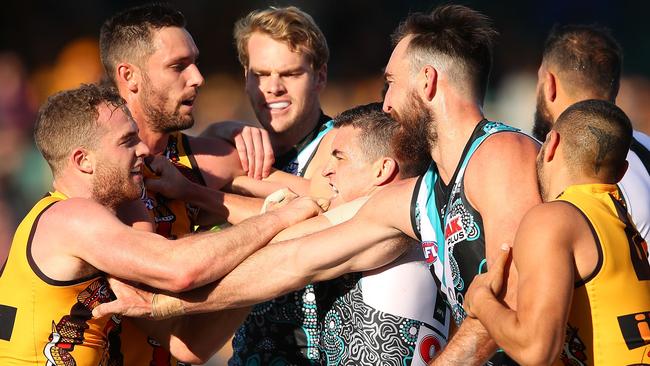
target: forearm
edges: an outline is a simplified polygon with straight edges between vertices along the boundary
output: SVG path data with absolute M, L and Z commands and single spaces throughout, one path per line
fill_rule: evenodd
M 431 362 L 430 365 L 481 365 L 487 362 L 497 349 L 495 342 L 491 338 L 487 331 L 477 319 L 466 318 L 458 329 L 456 333 L 444 349 L 442 353 Z
M 198 185 L 193 185 L 192 189 L 187 190 L 187 195 L 183 200 L 189 202 L 201 210 L 201 215 L 199 220 L 201 225 L 216 225 L 226 220 L 232 224 L 236 224 L 259 213 L 263 203 L 262 199 L 247 197 L 235 194 L 223 192 Z
M 487 330 L 493 340 L 513 359 L 522 364 L 551 364 L 560 352 L 561 340 L 564 333 L 564 323 L 549 312 L 544 320 L 533 314 L 529 314 L 521 320 L 518 313 L 505 306 L 493 296 L 482 296 L 480 300 L 480 307 L 475 307 L 475 315 Z
M 279 232 L 290 224 L 279 215 L 272 212 L 266 214 L 253 217 L 242 222 L 235 226 L 220 231 L 189 236 L 178 240 L 178 245 L 174 245 L 173 250 L 166 255 L 173 264 L 172 268 L 176 268 L 187 277 L 185 287 L 174 292 L 179 292 L 198 287 L 216 281 L 230 272 L 240 263 L 254 252 L 265 245 Z
M 260 250 L 242 263 L 222 279 L 201 289 L 177 295 L 181 299 L 185 313 L 201 313 L 246 307 L 269 300 L 291 291 L 299 289 L 310 283 L 311 277 L 292 268 L 289 263 L 291 255 L 290 250 L 273 250 L 272 254 L 267 252 L 277 248 L 268 247 Z

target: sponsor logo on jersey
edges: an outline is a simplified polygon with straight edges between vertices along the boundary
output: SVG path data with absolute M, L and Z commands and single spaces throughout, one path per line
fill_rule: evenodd
M 630 350 L 650 344 L 650 312 L 643 312 L 639 313 L 631 314 L 618 317 L 618 323 L 627 346 Z
M 460 215 L 455 215 L 449 218 L 447 221 L 445 229 L 445 236 L 447 244 L 454 244 L 462 241 L 466 239 L 467 235 L 462 221 L 462 215 L 458 214 Z
M 421 341 L 419 345 L 419 354 L 422 360 L 427 364 L 440 352 L 442 348 L 442 344 L 439 339 L 432 335 L 426 335 Z
M 437 254 L 438 250 L 438 244 L 434 241 L 423 241 L 422 244 L 423 253 L 427 263 L 430 264 L 436 262 L 438 258 Z

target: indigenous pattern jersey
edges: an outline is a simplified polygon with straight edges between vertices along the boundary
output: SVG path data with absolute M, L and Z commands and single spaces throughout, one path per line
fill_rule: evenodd
M 632 224 L 622 203 L 616 186 L 604 184 L 571 185 L 559 196 L 558 200 L 567 202 L 577 208 L 584 216 L 591 228 L 597 245 L 599 260 L 595 271 L 587 278 L 576 284 L 569 315 L 565 341 L 558 365 L 650 365 L 650 265 L 647 261 L 647 244 Z
M 232 366 L 241 365 L 309 365 L 318 360 L 319 356 L 318 344 L 320 335 L 317 322 L 317 300 L 313 285 L 309 285 L 304 289 L 281 296 L 273 300 L 254 306 L 250 314 L 235 334 L 233 341 L 233 356 L 227 363 Z M 314 155 L 323 136 L 333 128 L 333 122 L 330 117 L 321 114 L 318 127 L 299 143 L 294 150 L 278 158 L 274 167 L 289 173 L 302 176 Z
M 42 213 L 57 202 L 67 198 L 59 192 L 55 192 L 40 200 L 27 215 L 16 230 L 7 260 L 0 269 L 0 365 L 7 366 L 39 365 L 46 366 L 117 366 L 122 364 L 119 354 L 119 333 L 120 317 L 115 316 L 93 319 L 91 312 L 96 306 L 114 299 L 106 280 L 102 275 L 97 274 L 71 281 L 60 281 L 49 278 L 40 269 L 32 257 L 32 239 Z
M 423 251 L 439 289 L 450 307 L 453 318 L 459 326 L 467 315 L 463 308 L 464 296 L 474 276 L 487 271 L 485 241 L 482 218 L 479 212 L 472 207 L 465 194 L 464 179 L 466 169 L 473 154 L 486 139 L 496 133 L 507 132 L 518 132 L 519 130 L 501 123 L 482 120 L 476 127 L 464 149 L 458 166 L 448 185 L 445 185 L 439 177 L 436 165 L 433 162 L 425 174 L 419 178 L 413 193 L 411 219 L 414 231 L 421 241 Z M 494 365 L 511 363 L 502 352 L 498 353 L 492 361 Z
M 142 199 L 154 222 L 156 233 L 170 239 L 176 239 L 194 231 L 196 217 L 199 210 L 188 203 L 178 200 L 169 199 L 158 193 L 147 191 L 143 193 Z M 135 326 L 130 319 L 125 319 L 122 334 L 123 344 L 122 351 L 125 361 L 125 365 L 132 366 L 178 366 L 189 365 L 175 360 L 166 349 L 161 347 L 156 340 L 146 335 Z M 171 161 L 186 178 L 195 183 L 206 185 L 196 162 L 191 152 L 187 136 L 179 131 L 170 135 L 163 155 Z M 145 166 L 144 176 L 148 178 L 155 178 L 155 174 Z
M 410 251 L 391 264 L 378 270 L 364 273 L 351 273 L 330 281 L 316 284 L 316 292 L 320 294 L 323 288 L 329 299 L 318 303 L 319 317 L 319 324 L 321 328 L 320 347 L 320 365 L 369 365 L 404 366 L 412 365 L 425 366 L 446 345 L 450 316 L 446 305 L 437 292 L 430 296 L 432 289 L 436 286 L 418 246 L 412 246 Z
M 619 184 L 626 206 L 634 224 L 646 241 L 650 241 L 650 199 L 650 136 L 644 134 L 638 131 L 634 131 L 634 137 L 627 159 L 629 166 L 623 178 Z

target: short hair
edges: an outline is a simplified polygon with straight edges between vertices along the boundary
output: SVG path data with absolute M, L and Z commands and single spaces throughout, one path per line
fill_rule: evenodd
M 382 103 L 369 103 L 371 104 L 361 105 L 347 110 L 338 115 L 335 119 L 335 128 L 339 128 L 349 126 L 360 130 L 358 142 L 363 155 L 367 162 L 373 162 L 382 157 L 390 157 L 397 160 L 395 152 L 393 151 L 391 142 L 395 134 L 400 129 L 400 125 L 387 113 L 383 112 L 382 107 Z M 429 161 L 421 161 L 417 158 L 409 161 L 398 161 L 400 177 L 405 178 L 421 175 L 427 168 Z
M 83 84 L 75 89 L 60 92 L 49 97 L 40 109 L 38 113 L 34 132 L 34 136 L 37 147 L 49 165 L 55 178 L 62 171 L 72 150 L 78 147 L 94 149 L 101 135 L 101 127 L 98 120 L 99 114 L 98 107 L 103 104 L 117 108 L 125 106 L 125 102 L 119 95 L 115 89 L 103 87 L 93 84 Z
M 610 33 L 609 29 L 594 25 L 554 25 L 546 41 L 542 61 L 557 68 L 560 77 L 564 80 L 569 92 L 586 89 L 594 93 L 599 98 L 614 102 L 619 91 L 622 59 L 622 51 L 620 46 Z
M 612 103 L 602 100 L 590 99 L 573 104 L 562 113 L 553 127 L 560 135 L 560 142 L 563 146 L 566 163 L 570 170 L 577 175 L 595 176 L 604 177 L 608 183 L 616 183 L 620 176 L 621 168 L 625 163 L 632 137 L 632 127 L 629 119 L 621 109 Z
M 247 68 L 249 63 L 248 42 L 253 32 L 259 32 L 268 35 L 274 40 L 286 43 L 291 51 L 305 54 L 309 59 L 313 69 L 318 70 L 329 61 L 329 49 L 325 37 L 310 15 L 294 6 L 288 7 L 270 7 L 266 9 L 253 11 L 236 22 L 234 28 L 234 39 L 238 54 L 239 61 L 243 67 Z
M 154 52 L 152 41 L 153 37 L 153 30 L 158 30 L 167 27 L 176 27 L 183 28 L 187 25 L 183 14 L 167 5 L 155 3 L 133 7 L 116 14 L 104 22 L 100 30 L 100 58 L 110 81 L 115 82 L 115 68 L 118 63 L 124 61 L 139 63 Z
M 392 35 L 393 46 L 407 36 L 412 36 L 407 51 L 409 57 L 412 73 L 418 72 L 424 65 L 429 64 L 447 71 L 453 81 L 468 83 L 473 89 L 480 101 L 484 100 L 492 64 L 493 44 L 498 33 L 492 26 L 489 18 L 477 11 L 461 5 L 445 5 L 435 8 L 430 14 L 414 13 L 408 16 L 406 20 L 401 23 Z

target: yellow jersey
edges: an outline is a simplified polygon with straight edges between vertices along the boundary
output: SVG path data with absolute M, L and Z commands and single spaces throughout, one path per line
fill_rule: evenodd
M 119 351 L 113 348 L 119 344 L 119 330 L 120 318 L 116 316 L 93 319 L 91 310 L 98 305 L 112 300 L 112 294 L 105 278 L 99 273 L 87 277 L 69 281 L 60 281 L 49 278 L 38 267 L 31 254 L 32 239 L 42 213 L 57 202 L 66 198 L 62 193 L 54 192 L 40 200 L 27 215 L 16 230 L 7 260 L 0 269 L 0 365 L 7 366 L 37 365 L 42 366 L 99 365 L 104 366 L 121 365 Z
M 195 221 L 198 209 L 183 201 L 170 199 L 158 193 L 147 191 L 143 200 L 154 223 L 156 233 L 170 239 L 176 239 L 193 232 L 196 225 Z M 122 343 L 122 353 L 124 357 L 124 366 L 178 366 L 189 365 L 175 360 L 165 348 L 161 347 L 159 343 L 140 330 L 128 319 L 124 319 L 121 335 Z M 193 182 L 205 185 L 205 183 L 190 149 L 187 136 L 179 131 L 169 135 L 168 143 L 163 155 L 171 161 L 186 178 Z M 145 165 L 144 176 L 151 179 L 156 175 Z
M 597 245 L 599 260 L 595 271 L 587 278 L 576 283 L 568 321 L 563 349 L 557 365 L 650 365 L 650 265 L 647 260 L 647 245 L 630 220 L 620 198 L 620 194 L 616 185 L 602 184 L 571 185 L 557 199 L 574 205 L 584 216 L 590 225 Z

